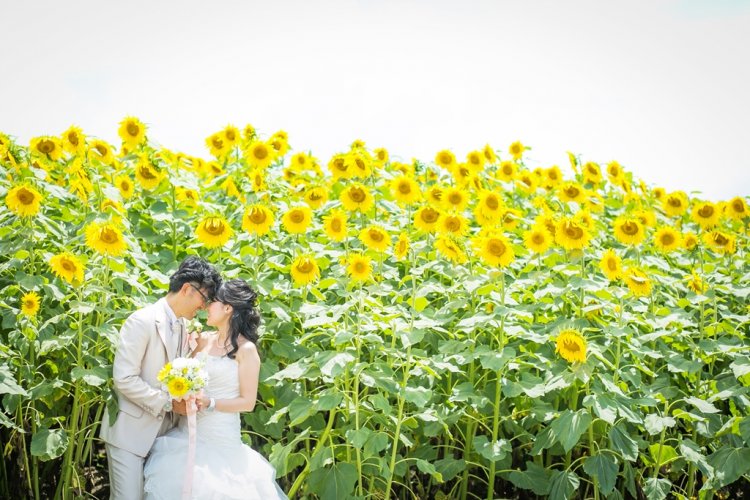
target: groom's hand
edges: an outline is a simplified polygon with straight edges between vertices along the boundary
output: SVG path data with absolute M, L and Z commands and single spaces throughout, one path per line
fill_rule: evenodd
M 172 411 L 178 414 L 183 415 L 187 415 L 187 404 L 185 400 L 180 401 L 176 400 L 172 400 Z

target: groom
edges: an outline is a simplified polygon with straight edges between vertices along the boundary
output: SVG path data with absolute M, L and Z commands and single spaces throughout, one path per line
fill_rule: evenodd
M 185 414 L 184 405 L 172 400 L 167 392 L 161 389 L 156 375 L 166 363 L 179 356 L 186 356 L 189 351 L 184 319 L 191 319 L 211 301 L 222 279 L 214 267 L 198 257 L 190 256 L 184 260 L 170 279 L 169 290 L 166 296 L 130 315 L 122 326 L 113 366 L 113 377 L 119 408 L 114 424 L 110 425 L 108 411 L 104 416 L 101 432 L 108 458 L 111 493 L 110 498 L 117 500 L 141 500 L 143 493 L 143 470 L 144 462 L 156 438 L 167 432 L 177 422 L 174 412 Z

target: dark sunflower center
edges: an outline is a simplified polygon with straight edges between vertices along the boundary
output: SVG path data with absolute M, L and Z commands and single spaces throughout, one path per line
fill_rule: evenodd
M 380 231 L 373 229 L 371 229 L 368 233 L 370 239 L 375 242 L 380 242 L 384 240 L 384 236 Z
M 251 211 L 249 219 L 255 224 L 262 224 L 266 222 L 267 218 L 265 211 L 255 208 Z
M 402 194 L 406 195 L 411 193 L 411 184 L 407 181 L 403 181 L 399 183 L 398 187 L 398 191 Z
M 366 199 L 366 195 L 363 189 L 356 187 L 352 187 L 349 191 L 349 196 L 354 202 L 358 203 L 362 203 Z
M 70 272 L 74 272 L 76 269 L 76 267 L 74 263 L 67 259 L 62 259 L 60 263 L 61 263 L 61 267 L 66 271 Z
M 430 208 L 428 208 L 421 213 L 421 219 L 425 222 L 430 224 L 436 222 L 439 217 L 439 213 L 435 210 Z
M 675 240 L 674 236 L 670 233 L 666 233 L 661 236 L 661 241 L 663 245 L 671 245 L 673 244 Z
M 290 215 L 290 217 L 291 221 L 298 224 L 303 222 L 305 219 L 305 214 L 300 210 L 294 210 Z
M 638 224 L 632 221 L 627 221 L 622 224 L 621 228 L 623 232 L 627 235 L 632 236 L 638 233 L 639 232 L 639 228 Z
M 507 247 L 501 240 L 491 239 L 488 243 L 487 247 L 489 253 L 495 256 L 501 256 L 506 253 Z
M 119 242 L 119 237 L 116 231 L 109 227 L 101 228 L 100 235 L 100 240 L 107 244 L 114 244 Z
M 126 128 L 127 132 L 129 135 L 134 137 L 138 135 L 140 131 L 140 127 L 136 124 L 132 123 L 129 123 Z
M 213 236 L 217 236 L 223 234 L 225 231 L 225 226 L 223 222 L 220 218 L 215 217 L 211 217 L 205 222 L 204 227 L 207 233 L 211 234 Z
M 254 148 L 254 154 L 255 158 L 259 160 L 263 160 L 267 158 L 269 153 L 268 148 L 264 145 L 259 145 Z
M 298 265 L 297 266 L 297 270 L 304 274 L 311 273 L 313 270 L 313 264 L 310 259 L 302 259 Z
M 331 226 L 330 224 L 331 229 L 335 232 L 340 232 L 342 228 L 342 221 L 338 218 L 334 218 L 331 222 Z
M 17 194 L 18 200 L 24 205 L 31 205 L 35 200 L 35 194 L 25 188 L 21 188 Z
M 703 218 L 710 218 L 714 213 L 714 208 L 711 206 L 708 205 L 704 206 L 700 209 L 698 211 L 699 216 Z
M 46 139 L 39 142 L 38 149 L 41 153 L 47 154 L 52 153 L 55 149 L 55 145 L 53 141 Z
M 565 226 L 564 231 L 567 237 L 571 239 L 576 240 L 582 239 L 583 235 L 583 231 L 580 227 L 575 224 L 571 223 L 566 223 Z
M 485 206 L 492 210 L 496 210 L 499 206 L 499 201 L 496 196 L 492 195 L 494 196 L 488 196 L 485 200 Z
M 568 197 L 573 198 L 577 198 L 580 193 L 580 191 L 577 187 L 573 186 L 566 188 L 564 191 Z
M 535 244 L 539 245 L 544 243 L 545 239 L 544 235 L 541 235 L 543 234 L 536 232 L 532 237 L 532 242 Z

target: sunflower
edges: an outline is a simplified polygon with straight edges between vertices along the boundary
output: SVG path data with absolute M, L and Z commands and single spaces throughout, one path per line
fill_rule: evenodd
M 687 209 L 688 203 L 687 196 L 683 191 L 677 191 L 664 196 L 663 208 L 666 213 L 671 216 L 681 216 Z
M 455 155 L 449 150 L 442 150 L 436 154 L 435 160 L 435 164 L 444 169 L 449 171 L 455 166 L 456 162 Z
M 621 278 L 623 273 L 621 258 L 617 255 L 613 249 L 608 249 L 603 254 L 600 260 L 599 265 L 600 268 L 609 281 L 615 281 Z
M 347 232 L 347 216 L 345 212 L 334 208 L 329 215 L 323 217 L 324 231 L 329 238 L 335 241 L 342 241 L 346 238 Z
M 176 192 L 176 197 L 179 202 L 184 206 L 192 208 L 196 208 L 200 199 L 200 194 L 196 190 L 183 187 L 177 187 Z
M 85 137 L 81 129 L 75 126 L 71 126 L 61 135 L 62 145 L 64 150 L 72 154 L 79 155 L 83 155 L 85 152 Z
M 296 286 L 304 286 L 316 280 L 320 275 L 320 269 L 313 255 L 301 255 L 294 260 L 291 266 L 291 275 Z
M 509 147 L 509 153 L 513 156 L 514 160 L 518 160 L 522 157 L 523 153 L 527 148 L 519 141 L 517 141 L 512 143 Z
M 510 182 L 514 180 L 517 174 L 518 170 L 518 165 L 511 161 L 502 161 L 497 171 L 497 177 L 502 181 L 506 182 Z
M 128 247 L 120 230 L 113 223 L 105 223 L 91 222 L 85 229 L 85 233 L 86 245 L 93 250 L 102 255 L 117 256 L 122 255 Z
M 244 150 L 244 154 L 247 161 L 250 166 L 256 168 L 265 169 L 271 165 L 276 158 L 277 153 L 271 144 L 260 141 L 254 141 Z
M 629 268 L 624 271 L 622 278 L 633 295 L 637 297 L 641 297 L 648 296 L 651 292 L 651 281 L 646 273 L 637 267 L 635 268 Z
M 563 178 L 560 169 L 557 165 L 556 165 L 544 170 L 544 184 L 546 188 L 551 190 L 557 186 L 561 183 Z
M 145 155 L 143 155 L 135 168 L 136 179 L 144 189 L 151 190 L 157 187 L 160 183 L 163 177 L 162 173 L 155 166 Z
M 442 207 L 446 210 L 451 211 L 462 212 L 468 204 L 470 199 L 469 193 L 461 188 L 453 187 L 447 187 L 442 193 L 441 199 L 442 201 Z
M 467 154 L 466 161 L 466 166 L 470 169 L 472 173 L 476 174 L 482 171 L 485 165 L 486 159 L 481 151 L 472 151 Z
M 501 219 L 502 226 L 507 230 L 511 230 L 516 228 L 523 217 L 523 213 L 519 210 L 505 207 L 500 211 L 502 212 Z
M 36 137 L 31 139 L 30 144 L 30 151 L 32 155 L 40 155 L 54 161 L 58 160 L 62 157 L 63 151 L 63 147 L 61 142 L 57 137 L 49 136 L 43 136 L 41 137 Z
M 339 199 L 346 210 L 350 211 L 358 210 L 361 212 L 368 212 L 374 203 L 374 198 L 367 187 L 359 183 L 353 183 L 341 192 Z
M 499 221 L 503 216 L 505 208 L 500 194 L 494 191 L 488 190 L 484 190 L 479 193 L 479 199 L 474 211 L 475 216 L 482 226 L 488 223 L 493 223 Z
M 436 239 L 435 246 L 438 252 L 452 262 L 459 264 L 465 263 L 468 259 L 465 253 L 455 241 L 449 237 L 441 236 Z
M 93 139 L 88 144 L 88 156 L 90 160 L 96 160 L 103 164 L 111 166 L 115 160 L 113 150 L 111 145 L 104 141 L 99 139 Z
M 586 361 L 587 346 L 586 341 L 582 334 L 577 329 L 565 329 L 559 332 L 556 341 L 556 352 L 567 361 L 571 363 L 579 362 L 582 363 Z
M 285 229 L 291 234 L 301 234 L 305 232 L 312 222 L 312 210 L 307 206 L 296 206 L 298 207 L 293 207 L 286 211 L 282 217 L 282 223 Z
M 50 258 L 49 263 L 53 273 L 67 282 L 71 284 L 79 284 L 83 281 L 84 275 L 84 266 L 76 256 L 67 252 L 55 255 Z
M 240 192 L 234 180 L 233 176 L 229 175 L 220 185 L 219 187 L 223 189 L 228 196 L 236 198 L 244 202 L 244 198 Z
M 146 132 L 146 127 L 138 118 L 132 117 L 127 117 L 120 122 L 120 126 L 118 130 L 118 134 L 126 146 L 131 149 L 134 149 L 144 140 Z
M 693 207 L 691 215 L 692 220 L 698 224 L 704 231 L 712 228 L 718 224 L 721 214 L 721 212 L 716 205 L 710 202 L 698 202 Z
M 21 299 L 21 313 L 28 317 L 32 317 L 36 315 L 40 308 L 41 300 L 40 296 L 36 292 L 32 291 L 23 295 Z
M 390 183 L 390 190 L 395 200 L 402 205 L 410 205 L 417 202 L 421 199 L 421 192 L 419 186 L 415 180 L 405 175 L 395 177 Z
M 718 230 L 716 230 L 703 234 L 703 239 L 707 246 L 720 253 L 725 254 L 733 254 L 736 249 L 736 241 L 734 236 Z
M 334 180 L 343 179 L 348 179 L 352 177 L 352 173 L 349 169 L 349 165 L 345 161 L 345 156 L 340 154 L 332 157 L 327 166 L 329 170 L 332 174 Z
M 588 197 L 587 197 L 585 189 L 579 184 L 573 181 L 568 181 L 559 185 L 557 189 L 557 194 L 559 199 L 564 202 L 575 202 L 580 205 L 586 201 Z
M 656 224 L 656 216 L 652 210 L 641 209 L 633 212 L 633 216 L 639 220 L 644 227 L 654 227 Z
M 444 213 L 439 216 L 437 223 L 437 231 L 442 234 L 451 234 L 454 236 L 463 236 L 469 231 L 469 220 L 459 214 L 448 214 Z
M 615 185 L 621 185 L 624 179 L 624 171 L 621 165 L 616 161 L 612 161 L 606 165 L 606 169 L 607 175 L 611 183 Z
M 590 235 L 585 226 L 568 217 L 562 217 L 557 223 L 555 227 L 555 242 L 567 250 L 582 249 L 588 245 L 590 239 Z
M 406 233 L 402 232 L 394 246 L 394 255 L 397 260 L 403 260 L 406 256 L 409 250 L 410 246 L 410 241 Z
M 485 159 L 486 163 L 490 163 L 488 164 L 493 165 L 497 162 L 497 157 L 495 152 L 489 144 L 486 144 L 483 149 L 482 153 Z
M 42 198 L 41 194 L 33 187 L 27 184 L 21 184 L 10 189 L 5 200 L 6 204 L 11 211 L 17 215 L 23 217 L 35 216 L 39 212 Z
M 123 199 L 129 199 L 132 197 L 134 190 L 134 185 L 132 181 L 129 176 L 125 175 L 120 175 L 115 178 L 114 183 L 118 189 Z
M 248 207 L 243 216 L 242 223 L 242 228 L 250 234 L 256 234 L 260 236 L 267 234 L 273 226 L 274 220 L 273 212 L 266 206 L 259 204 L 255 204 Z
M 247 173 L 250 179 L 252 191 L 256 193 L 267 189 L 264 171 L 259 168 L 253 168 Z
M 300 152 L 292 156 L 290 162 L 290 168 L 296 171 L 302 171 L 307 169 L 311 163 L 311 159 L 310 155 L 304 152 Z
M 231 148 L 228 144 L 221 132 L 217 132 L 207 137 L 205 141 L 206 145 L 209 150 L 210 154 L 216 158 L 222 158 L 229 152 Z
M 682 245 L 682 236 L 678 231 L 668 226 L 662 226 L 655 231 L 654 238 L 654 245 L 662 252 L 667 253 L 675 250 Z
M 386 148 L 377 148 L 373 150 L 375 156 L 374 161 L 374 165 L 379 168 L 385 165 L 389 160 L 389 154 Z
M 366 178 L 370 176 L 372 172 L 370 165 L 371 159 L 368 154 L 358 150 L 358 151 L 348 153 L 344 157 L 344 161 L 347 166 L 347 170 L 350 174 L 350 178 Z
M 176 377 L 168 382 L 167 388 L 170 394 L 173 398 L 180 398 L 186 394 L 189 389 L 189 385 L 188 380 L 183 377 Z
M 289 151 L 288 137 L 286 131 L 278 131 L 270 137 L 268 142 L 274 150 L 276 154 L 275 157 L 282 157 Z
M 347 272 L 348 274 L 354 282 L 361 282 L 369 280 L 372 274 L 372 270 L 371 259 L 367 256 L 353 251 L 349 256 L 347 260 Z
M 319 186 L 315 186 L 307 189 L 304 194 L 304 200 L 312 209 L 316 209 L 320 207 L 328 201 L 328 192 L 326 188 Z
M 523 171 L 518 174 L 515 182 L 518 187 L 525 193 L 530 195 L 535 193 L 539 185 L 539 179 L 536 174 L 528 171 Z
M 473 238 L 472 242 L 475 250 L 483 261 L 490 266 L 501 267 L 506 267 L 516 258 L 510 241 L 506 236 L 499 234 L 494 234 L 490 236 Z
M 663 200 L 666 196 L 666 192 L 664 188 L 661 187 L 657 187 L 652 190 L 652 194 L 656 200 Z
M 222 247 L 227 243 L 233 234 L 233 231 L 225 218 L 221 216 L 206 216 L 199 224 L 196 230 L 196 235 L 199 240 L 205 247 L 210 248 Z
M 750 215 L 747 204 L 744 199 L 738 196 L 730 200 L 725 206 L 725 213 L 731 218 L 740 221 L 747 217 Z
M 439 209 L 442 205 L 442 199 L 445 187 L 438 185 L 432 185 L 426 192 L 426 198 L 428 203 L 434 208 Z
M 689 232 L 684 234 L 682 241 L 684 248 L 688 250 L 692 250 L 699 242 L 698 236 L 694 232 Z
M 163 382 L 164 380 L 169 374 L 172 368 L 172 364 L 168 362 L 168 363 L 164 365 L 157 375 L 157 379 L 159 382 Z
M 589 232 L 595 233 L 596 226 L 595 221 L 589 210 L 585 209 L 580 209 L 574 216 L 574 220 L 580 223 L 586 227 Z
M 704 294 L 708 288 L 708 287 L 704 280 L 694 271 L 689 275 L 685 276 L 684 280 L 687 281 L 686 287 L 698 295 Z
M 578 173 L 578 169 L 579 161 L 575 154 L 574 154 L 569 151 L 568 150 L 567 154 L 572 170 L 576 173 Z
M 614 222 L 614 232 L 615 238 L 623 244 L 638 245 L 645 239 L 646 233 L 645 229 L 637 218 L 626 216 L 619 216 Z
M 220 133 L 222 135 L 227 148 L 233 148 L 239 143 L 241 138 L 241 134 L 238 128 L 234 125 L 228 124 Z
M 123 207 L 117 200 L 106 199 L 101 202 L 100 209 L 101 213 L 105 213 L 109 210 L 119 215 L 123 213 Z
M 428 233 L 436 232 L 438 220 L 440 219 L 440 212 L 434 208 L 428 206 L 424 206 L 417 210 L 414 216 L 414 226 L 421 231 Z
M 603 180 L 600 168 L 598 164 L 594 162 L 588 162 L 583 165 L 582 172 L 584 180 L 584 183 L 589 183 L 595 185 L 600 184 Z
M 385 229 L 376 225 L 371 225 L 360 232 L 359 237 L 360 241 L 367 247 L 376 251 L 383 252 L 387 250 L 391 244 L 391 240 L 390 236 Z
M 552 243 L 552 236 L 548 230 L 544 225 L 534 225 L 528 230 L 524 232 L 524 241 L 526 248 L 530 251 L 538 254 L 542 254 L 546 252 Z

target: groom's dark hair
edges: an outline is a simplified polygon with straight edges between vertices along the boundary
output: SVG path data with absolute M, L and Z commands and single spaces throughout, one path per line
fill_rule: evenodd
M 196 256 L 188 256 L 180 265 L 177 271 L 170 277 L 169 292 L 175 293 L 179 291 L 185 283 L 192 283 L 205 290 L 208 298 L 212 300 L 222 281 L 218 272 L 214 267 L 204 260 Z

